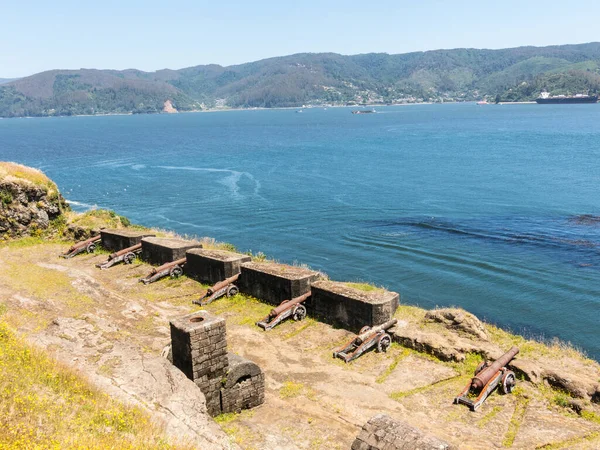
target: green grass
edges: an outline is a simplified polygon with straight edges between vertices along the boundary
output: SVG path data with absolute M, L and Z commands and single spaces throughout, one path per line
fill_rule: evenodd
M 512 393 L 516 398 L 516 402 L 515 409 L 511 418 L 508 429 L 501 444 L 505 447 L 512 447 L 518 433 L 527 409 L 530 399 L 521 394 L 517 387 L 515 388 Z
M 541 450 L 555 450 L 568 449 L 578 444 L 593 441 L 600 437 L 600 432 L 593 432 L 582 436 L 569 439 L 559 442 L 555 443 L 551 443 L 536 447 L 536 449 Z
M 223 297 L 214 301 L 204 308 L 217 315 L 223 314 L 226 315 L 228 320 L 235 324 L 254 326 L 256 322 L 269 314 L 273 307 L 254 298 L 243 294 L 238 294 L 232 297 Z
M 460 378 L 460 376 L 454 376 L 423 386 L 419 387 L 406 391 L 399 391 L 393 392 L 388 396 L 392 399 L 398 401 L 406 397 L 425 392 L 435 387 L 444 386 L 453 382 Z
M 370 292 L 383 290 L 383 288 L 378 287 L 368 283 L 362 282 L 345 282 L 344 284 L 355 289 L 366 292 Z
M 4 242 L 0 242 L 0 248 L 5 247 L 13 249 L 26 248 L 36 246 L 45 245 L 64 244 L 65 242 L 60 240 L 56 238 L 49 238 L 45 236 L 26 236 L 21 238 L 13 239 Z
M 172 448 L 162 436 L 162 430 L 153 425 L 148 416 L 137 408 L 126 406 L 117 402 L 94 388 L 72 370 L 50 358 L 43 352 L 28 346 L 9 329 L 6 324 L 0 321 L 0 446 L 3 450 L 72 448 L 103 449 L 109 448 L 130 449 L 138 448 L 159 449 Z
M 94 209 L 83 213 L 70 213 L 68 217 L 69 223 L 85 228 L 98 229 L 103 227 L 108 228 L 119 228 L 130 227 L 131 223 L 128 218 L 118 215 L 113 210 L 99 209 Z M 139 228 L 143 228 L 136 225 L 136 229 Z
M 411 352 L 408 348 L 403 348 L 399 354 L 395 356 L 393 362 L 376 378 L 376 383 L 380 384 L 384 382 L 391 373 L 392 373 L 399 363 L 401 361 L 411 354 Z M 396 344 L 392 343 L 392 345 L 388 351 L 392 351 Z
M 494 406 L 490 412 L 489 412 L 483 417 L 478 421 L 477 425 L 480 429 L 484 427 L 503 409 L 499 406 Z

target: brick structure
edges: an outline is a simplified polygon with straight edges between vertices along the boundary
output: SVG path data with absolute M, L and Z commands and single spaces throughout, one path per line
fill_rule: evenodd
M 160 265 L 170 262 L 172 262 L 185 257 L 187 251 L 193 248 L 199 248 L 203 247 L 200 243 L 181 239 L 167 238 L 147 237 L 142 239 L 142 252 L 141 256 L 143 260 L 151 264 Z
M 237 284 L 241 292 L 255 297 L 273 305 L 279 305 L 282 301 L 294 298 L 309 292 L 311 284 L 322 276 L 320 273 L 305 268 L 269 262 L 249 262 L 241 264 L 241 274 Z
M 101 232 L 101 240 L 103 248 L 112 252 L 116 252 L 140 243 L 144 237 L 152 237 L 155 235 L 151 232 L 125 229 L 103 229 Z
M 222 413 L 239 412 L 243 409 L 249 409 L 264 403 L 264 392 L 265 384 L 264 375 L 260 367 L 253 362 L 231 353 L 228 354 L 229 366 L 226 382 L 221 390 L 221 405 Z
M 251 260 L 250 256 L 222 250 L 213 250 L 197 248 L 186 251 L 186 275 L 195 279 L 203 283 L 211 284 L 211 285 L 237 274 L 240 273 L 240 265 Z
M 170 324 L 171 331 L 172 351 L 173 364 L 177 367 L 201 389 L 206 399 L 207 410 L 213 417 L 221 413 L 220 399 L 221 383 L 227 374 L 229 362 L 227 352 L 225 320 L 212 315 L 206 311 L 200 311 L 174 320 Z
M 370 419 L 363 427 L 359 434 L 351 446 L 351 450 L 453 450 L 456 448 L 433 436 L 424 433 L 417 429 L 383 414 L 379 414 Z
M 207 412 L 214 417 L 223 412 L 236 412 L 257 406 L 264 402 L 264 375 L 259 367 L 254 363 L 239 356 L 227 352 L 225 320 L 203 310 L 171 321 L 171 362 L 177 367 L 200 388 L 206 399 Z
M 353 287 L 348 283 L 320 280 L 311 284 L 311 301 L 309 305 L 309 312 L 325 322 L 341 326 L 351 331 L 358 332 L 364 325 L 373 326 L 383 324 L 392 318 L 399 304 L 399 294 L 382 289 L 377 289 L 366 291 Z

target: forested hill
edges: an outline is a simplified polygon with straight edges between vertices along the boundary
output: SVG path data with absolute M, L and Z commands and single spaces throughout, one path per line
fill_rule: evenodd
M 578 93 L 600 90 L 600 43 L 541 47 L 524 47 L 496 50 L 460 49 L 408 53 L 395 55 L 381 54 L 367 54 L 348 56 L 331 53 L 289 55 L 233 66 L 205 65 L 176 70 L 162 70 L 154 72 L 83 69 L 79 70 L 52 70 L 0 85 L 0 117 L 117 113 L 143 113 L 164 111 L 166 102 L 181 111 L 218 107 L 278 107 L 308 104 L 395 103 L 426 101 L 456 101 L 481 99 L 524 100 L 536 97 L 542 88 L 553 93 Z

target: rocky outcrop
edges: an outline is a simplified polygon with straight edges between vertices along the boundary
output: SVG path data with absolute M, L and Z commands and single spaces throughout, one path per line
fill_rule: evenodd
M 364 426 L 352 445 L 351 450 L 450 450 L 456 448 L 433 436 L 424 433 L 417 429 L 383 414 L 379 414 L 371 418 Z
M 31 234 L 41 230 L 45 230 L 50 226 L 50 222 L 60 216 L 63 211 L 69 208 L 57 189 L 50 188 L 48 184 L 37 184 L 28 180 L 7 176 L 0 179 L 0 234 L 4 237 L 14 237 Z
M 425 317 L 428 320 L 444 324 L 447 328 L 471 335 L 483 340 L 487 341 L 488 337 L 483 324 L 477 317 L 463 310 L 452 308 L 446 308 L 429 311 Z

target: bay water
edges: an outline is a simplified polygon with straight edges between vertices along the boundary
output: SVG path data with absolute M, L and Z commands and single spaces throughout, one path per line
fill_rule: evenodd
M 451 104 L 380 107 L 376 114 L 353 115 L 348 108 L 234 111 L 192 114 L 46 118 L 0 120 L 0 158 L 40 168 L 54 180 L 76 211 L 95 207 L 112 209 L 142 225 L 171 229 L 182 234 L 208 236 L 234 244 L 240 251 L 261 251 L 280 262 L 307 264 L 337 280 L 370 282 L 401 293 L 401 302 L 425 307 L 460 306 L 490 322 L 531 337 L 568 341 L 600 361 L 600 221 L 595 220 L 600 214 L 600 105 L 499 105 Z

